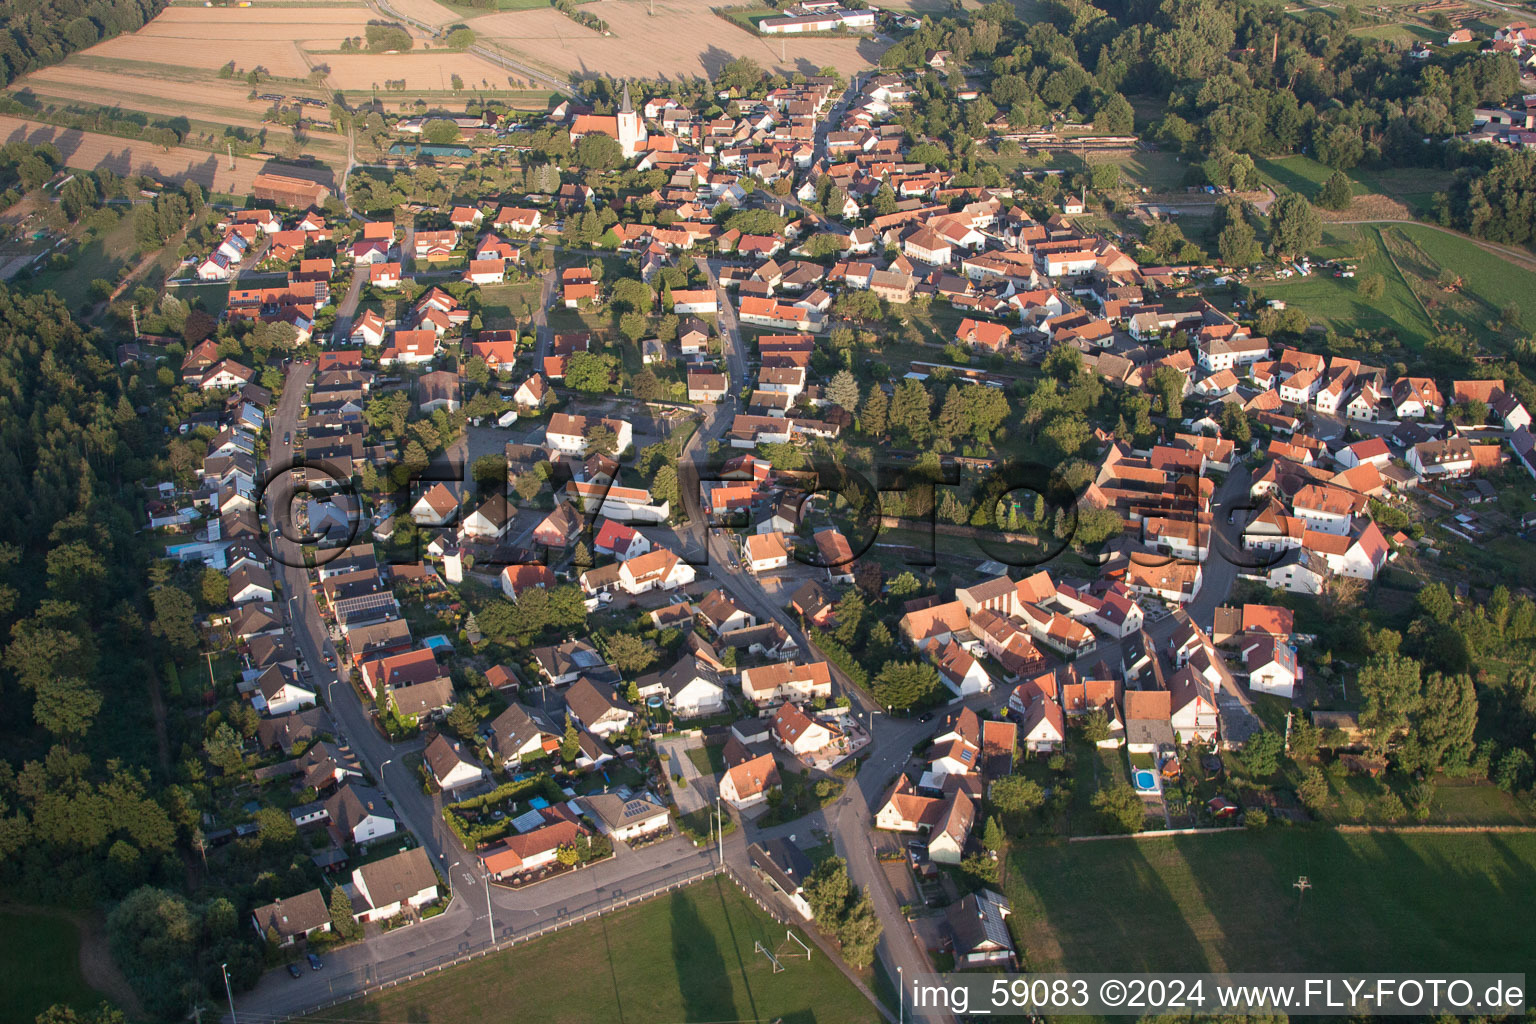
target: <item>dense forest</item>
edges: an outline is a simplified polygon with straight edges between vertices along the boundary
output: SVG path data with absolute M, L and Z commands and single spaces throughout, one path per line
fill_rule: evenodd
M 0 694 L 0 734 L 6 738 L 6 758 L 0 761 L 0 884 L 31 902 L 88 908 L 123 901 L 111 921 L 119 959 L 142 992 L 163 992 L 145 1002 L 157 1015 L 180 1014 L 217 974 L 221 953 L 248 979 L 260 967 L 230 902 L 198 907 L 149 885 L 186 889 L 188 843 L 198 815 L 178 787 L 168 784 L 171 765 L 164 724 L 156 720 L 158 660 L 168 648 L 196 644 L 192 598 L 150 563 L 136 520 L 142 506 L 137 487 L 163 469 L 163 437 L 146 426 L 138 378 L 121 378 L 101 335 L 81 328 L 53 293 L 30 296 L 0 286 L 0 468 L 9 484 L 0 495 Z M 135 934 L 156 935 L 153 944 L 134 944 Z
M 102 40 L 139 29 L 167 6 L 162 0 L 0 0 L 0 12 L 6 31 L 0 35 L 0 85 L 8 84 L 27 72 L 57 63 L 73 52 L 87 48 Z

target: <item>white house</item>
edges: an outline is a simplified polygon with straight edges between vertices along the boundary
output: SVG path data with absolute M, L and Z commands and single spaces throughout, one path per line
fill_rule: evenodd
M 1170 704 L 1170 723 L 1180 743 L 1209 742 L 1216 738 L 1218 727 L 1218 712 L 1210 683 L 1191 665 L 1186 665 L 1169 680 Z
M 355 321 L 350 339 L 353 344 L 372 346 L 378 346 L 382 344 L 386 334 L 386 322 L 380 314 L 372 310 L 368 310 Z
M 756 574 L 788 566 L 789 554 L 784 533 L 777 531 L 749 535 L 744 542 L 744 561 L 749 572 Z
M 417 525 L 428 526 L 443 526 L 452 520 L 458 510 L 458 500 L 444 484 L 438 483 L 424 493 L 412 507 L 411 512 L 412 519 Z
M 398 827 L 398 821 L 382 793 L 370 787 L 354 783 L 344 785 L 325 801 L 326 810 L 331 824 L 348 844 L 362 845 L 394 834 Z
M 720 798 L 739 810 L 765 803 L 771 791 L 779 786 L 780 780 L 773 753 L 765 753 L 729 768 L 723 775 L 720 784 Z
M 784 703 L 779 706 L 773 718 L 773 730 L 776 741 L 785 749 L 798 756 L 820 750 L 832 744 L 838 735 L 830 726 L 812 719 L 792 703 Z
M 761 706 L 783 701 L 803 702 L 818 699 L 829 699 L 831 695 L 831 678 L 828 664 L 823 661 L 810 663 L 781 662 L 744 669 L 739 673 L 743 695 L 755 704 Z
M 425 850 L 419 846 L 380 860 L 365 864 L 352 872 L 352 884 L 363 905 L 353 914 L 359 921 L 383 921 L 399 915 L 408 907 L 417 910 L 438 898 L 438 877 Z
M 632 527 L 613 519 L 605 519 L 594 541 L 595 553 L 612 556 L 618 561 L 623 561 L 640 556 L 650 551 L 652 546 L 648 538 Z
M 1065 719 L 1061 708 L 1054 700 L 1044 696 L 1037 696 L 1023 716 L 1021 727 L 1021 742 L 1025 750 L 1031 753 L 1051 752 L 1057 750 L 1065 740 Z
M 1244 641 L 1245 645 L 1241 653 L 1248 676 L 1250 689 L 1291 699 L 1300 673 L 1294 652 L 1283 640 L 1266 636 L 1255 636 Z
M 978 661 L 958 643 L 951 639 L 945 646 L 936 650 L 934 655 L 941 681 L 959 698 L 989 692 L 993 684 L 991 677 Z
M 613 840 L 630 842 L 664 830 L 671 823 L 667 808 L 649 797 L 648 793 L 635 794 L 625 797 L 612 793 L 596 793 L 579 799 L 588 817 L 594 820 L 601 832 Z
M 629 594 L 641 594 L 653 589 L 670 590 L 693 582 L 697 573 L 693 566 L 683 561 L 673 552 L 664 548 L 658 548 L 640 556 L 624 561 L 619 569 L 619 585 Z
M 466 517 L 461 526 L 462 537 L 484 542 L 490 542 L 504 537 L 512 521 L 514 513 L 504 496 L 498 493 L 493 495 Z
M 566 500 L 587 513 L 599 513 L 608 519 L 625 523 L 634 522 L 653 524 L 664 523 L 670 516 L 670 504 L 666 499 L 656 503 L 648 489 L 621 486 L 609 483 L 570 480 L 562 493 Z
M 252 704 L 255 709 L 269 716 L 279 716 L 317 705 L 317 693 L 299 685 L 296 673 L 282 664 L 273 664 L 268 667 L 256 678 L 257 689 L 252 693 Z
M 425 747 L 423 758 L 432 773 L 434 781 L 440 790 L 447 793 L 485 781 L 487 774 L 485 769 L 459 740 L 450 738 L 444 734 L 440 734 Z
M 220 281 L 229 280 L 233 274 L 230 258 L 223 252 L 215 252 L 198 264 L 196 276 L 201 281 Z
M 963 789 L 957 789 L 949 799 L 947 807 L 939 823 L 930 834 L 927 850 L 930 859 L 937 863 L 960 864 L 976 814 L 975 803 Z
M 632 445 L 632 427 L 627 421 L 610 418 L 605 418 L 597 422 L 590 422 L 586 416 L 555 413 L 550 416 L 545 439 L 548 446 L 564 454 L 586 455 L 588 444 L 587 434 L 591 428 L 600 424 L 612 430 L 616 438 L 615 453 L 621 453 Z
M 697 655 L 683 657 L 666 671 L 650 673 L 635 681 L 640 697 L 662 696 L 675 715 L 680 718 L 691 718 L 720 713 L 726 706 L 725 692 L 718 671 L 709 661 Z

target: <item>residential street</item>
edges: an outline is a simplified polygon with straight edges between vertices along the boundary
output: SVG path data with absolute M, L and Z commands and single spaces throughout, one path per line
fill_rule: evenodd
M 240 998 L 236 1010 L 259 1017 L 297 1012 L 489 945 L 492 936 L 486 906 L 486 884 L 476 859 L 466 856 L 441 823 L 440 799 L 424 794 L 419 779 L 402 758 L 423 748 L 422 740 L 393 744 L 373 725 L 370 712 L 350 685 L 326 667 L 325 655 L 336 657 L 302 563 L 299 539 L 274 528 L 270 537 L 281 587 L 297 644 L 342 735 L 390 801 L 403 824 L 435 860 L 454 897 L 441 916 L 340 949 L 327 957 L 325 969 L 292 980 L 284 971 L 269 971 L 255 989 Z M 561 875 L 520 891 L 491 887 L 497 941 L 530 932 L 700 873 L 712 864 L 712 850 L 697 849 L 685 838 L 675 837 L 633 852 L 619 843 L 615 858 L 575 873 Z M 291 365 L 283 393 L 272 419 L 272 468 L 280 471 L 264 494 L 270 522 L 284 522 L 293 487 L 286 471 L 292 464 L 294 445 L 280 441 L 297 433 L 304 396 L 315 368 L 311 362 Z
M 423 793 L 418 779 L 401 761 L 422 742 L 391 744 L 372 723 L 370 713 L 350 686 L 325 668 L 325 654 L 335 655 L 300 560 L 298 540 L 273 531 L 274 550 L 283 564 L 281 580 L 297 641 L 342 732 L 395 807 L 401 819 L 433 857 L 456 897 L 439 917 L 347 947 L 330 956 L 325 970 L 295 980 L 274 971 L 240 1001 L 242 1010 L 262 1016 L 299 1010 L 485 947 L 493 939 L 478 862 L 464 855 L 441 824 L 439 799 Z M 747 822 L 723 843 L 725 860 L 740 878 L 751 879 L 746 846 L 761 838 L 792 834 L 805 843 L 815 829 L 829 834 L 854 883 L 868 890 L 886 927 L 877 952 L 891 979 L 929 971 L 929 960 L 902 916 L 900 904 L 877 860 L 871 827 L 873 811 L 921 738 L 932 735 L 941 722 L 887 717 L 835 672 L 875 739 L 865 764 L 835 804 L 804 819 L 762 830 Z M 492 887 L 496 940 L 529 932 L 697 874 L 715 862 L 716 851 L 677 837 L 635 852 L 621 846 L 613 860 L 518 892 Z M 681 455 L 680 484 L 689 522 L 675 533 L 695 557 L 707 551 L 708 564 L 699 569 L 760 618 L 777 620 L 808 651 L 806 638 L 761 583 L 741 568 L 730 532 L 706 529 L 696 479 L 709 442 L 726 434 L 737 407 L 734 394 L 746 381 L 746 356 L 736 321 L 722 295 L 721 336 L 734 392 L 710 410 Z M 1219 554 L 1223 545 L 1240 544 L 1238 528 L 1225 524 L 1224 503 L 1245 501 L 1250 473 L 1241 467 L 1230 474 L 1217 493 L 1217 534 L 1200 593 L 1190 609 L 1197 622 L 1209 624 L 1213 609 L 1227 598 L 1238 569 Z M 292 447 L 275 441 L 297 432 L 304 392 L 313 372 L 312 364 L 294 365 L 272 421 L 273 457 L 280 469 L 292 458 Z M 666 752 L 670 768 L 688 778 L 689 810 L 710 805 L 715 795 L 680 749 Z M 541 301 L 534 319 L 541 356 L 548 351 L 547 305 L 557 274 L 545 273 Z M 268 490 L 269 515 L 278 515 L 292 487 L 283 473 Z M 1000 707 L 1007 699 L 1007 688 L 965 702 L 978 709 Z M 1172 616 L 1148 625 L 1148 631 L 1160 644 L 1174 631 Z M 1087 659 L 1118 659 L 1120 643 L 1102 642 Z M 948 1021 L 948 1015 L 932 1014 L 911 1019 Z M 701 261 L 718 288 L 713 268 Z

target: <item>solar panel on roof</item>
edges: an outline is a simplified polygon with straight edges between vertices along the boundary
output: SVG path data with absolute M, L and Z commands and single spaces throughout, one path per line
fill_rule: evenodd
M 526 833 L 543 825 L 545 819 L 538 809 L 533 809 L 513 819 L 512 826 L 519 833 Z

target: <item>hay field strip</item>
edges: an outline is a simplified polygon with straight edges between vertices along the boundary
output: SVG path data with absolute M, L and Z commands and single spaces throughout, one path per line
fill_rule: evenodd
M 231 194 L 248 194 L 255 175 L 266 161 L 250 158 L 237 159 L 234 171 L 229 169 L 227 160 L 207 151 L 175 146 L 168 150 L 154 144 L 96 133 L 77 131 L 0 114 L 0 141 L 50 142 L 60 150 L 67 166 L 86 171 L 106 166 L 119 175 L 149 174 L 167 181 L 195 180 L 206 189 Z
M 28 92 L 43 102 L 63 106 L 81 106 L 137 112 L 163 118 L 184 117 L 191 121 L 213 126 L 243 127 L 258 130 L 271 126 L 263 124 L 263 115 L 270 105 L 264 103 L 247 101 L 243 93 L 236 101 L 219 97 L 207 97 L 204 89 L 197 89 L 195 99 L 188 95 L 176 96 L 166 95 L 170 90 L 138 91 L 139 87 L 153 88 L 154 82 L 147 79 L 126 80 L 99 73 L 82 72 L 79 81 L 58 80 L 29 75 L 11 87 L 13 93 Z
M 464 80 L 466 93 L 480 88 L 500 90 L 528 88 L 526 81 L 501 67 L 475 55 L 435 49 L 430 51 L 383 55 L 359 54 L 326 55 L 321 62 L 329 66 L 327 80 L 331 88 L 346 91 L 368 91 L 376 86 L 382 91 L 384 81 L 404 79 L 407 93 L 419 91 L 449 91 L 452 75 L 457 74 Z

